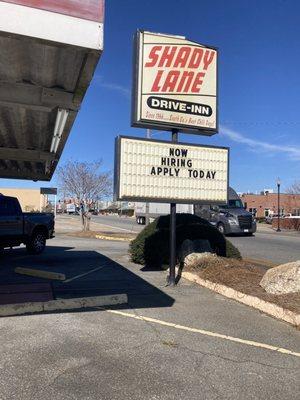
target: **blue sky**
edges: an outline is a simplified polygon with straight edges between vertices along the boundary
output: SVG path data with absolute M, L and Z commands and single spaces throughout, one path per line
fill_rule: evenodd
M 113 149 L 115 136 L 119 134 L 145 136 L 145 130 L 130 127 L 132 54 L 132 37 L 137 28 L 157 32 L 183 35 L 195 41 L 219 47 L 219 113 L 220 133 L 211 137 L 180 134 L 180 140 L 193 143 L 229 146 L 231 150 L 230 173 L 230 184 L 239 191 L 255 191 L 274 187 L 277 176 L 281 177 L 283 188 L 287 187 L 300 177 L 300 145 L 299 141 L 300 119 L 300 53 L 299 49 L 300 27 L 300 2 L 296 0 L 159 0 L 106 0 L 105 47 L 95 75 L 63 153 L 60 164 L 69 159 L 88 161 L 102 159 L 105 171 L 113 168 Z M 1 180 L 1 186 L 49 186 L 50 183 Z M 153 138 L 169 139 L 171 134 L 155 131 Z M 54 177 L 50 185 L 56 185 Z

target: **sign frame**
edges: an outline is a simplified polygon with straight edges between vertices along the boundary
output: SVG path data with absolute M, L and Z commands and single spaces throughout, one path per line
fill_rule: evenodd
M 90 0 L 84 3 L 88 4 L 82 4 L 83 2 L 79 0 L 46 0 L 42 1 L 38 0 L 3 0 L 6 2 L 11 3 L 17 5 L 24 6 L 41 10 L 65 15 L 81 19 L 92 20 L 90 21 L 102 23 L 104 22 L 104 0 Z
M 41 187 L 40 190 L 40 194 L 49 195 L 55 195 L 56 197 L 58 190 L 58 189 L 54 187 Z
M 131 126 L 136 127 L 156 130 L 171 131 L 176 128 L 180 132 L 205 136 L 211 136 L 218 133 L 219 129 L 219 67 L 218 63 L 219 51 L 218 47 L 195 42 L 185 37 L 168 34 L 157 33 L 141 30 L 137 30 L 134 36 L 133 64 L 132 89 L 131 112 Z M 216 59 L 216 128 L 193 127 L 189 125 L 177 124 L 176 122 L 172 123 L 167 122 L 143 120 L 139 114 L 138 116 L 138 106 L 140 102 L 140 107 L 141 109 L 142 99 L 142 87 L 139 88 L 139 80 L 142 81 L 142 77 L 139 77 L 141 67 L 140 62 L 143 58 L 143 53 L 141 56 L 141 43 L 143 33 L 151 34 L 163 37 L 177 38 L 180 40 L 184 39 L 192 43 L 196 46 L 216 51 L 217 56 Z M 140 86 L 142 86 L 141 82 Z
M 171 203 L 176 202 L 176 204 L 196 204 L 205 205 L 209 204 L 214 205 L 228 204 L 229 188 L 229 181 L 230 153 L 230 148 L 225 146 L 217 146 L 209 145 L 193 144 L 185 142 L 176 142 L 176 143 L 164 140 L 153 139 L 122 135 L 120 135 L 115 138 L 114 177 L 114 201 L 131 201 L 159 203 Z M 120 186 L 121 156 L 121 139 L 130 139 L 144 142 L 163 143 L 169 145 L 180 145 L 192 147 L 198 147 L 212 149 L 210 148 L 227 150 L 228 155 L 227 158 L 227 197 L 226 202 L 219 201 L 215 201 L 186 199 L 157 198 L 153 199 L 152 197 L 130 197 L 128 196 L 120 198 Z

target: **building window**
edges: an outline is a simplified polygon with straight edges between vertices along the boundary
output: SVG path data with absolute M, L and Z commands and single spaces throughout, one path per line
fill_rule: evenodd
M 264 216 L 267 217 L 270 215 L 270 209 L 269 208 L 265 208 L 264 211 Z
M 252 213 L 253 216 L 256 217 L 257 211 L 257 209 L 255 208 L 249 208 L 249 212 Z

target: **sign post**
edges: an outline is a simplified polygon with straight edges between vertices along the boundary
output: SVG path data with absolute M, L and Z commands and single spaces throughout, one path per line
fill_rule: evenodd
M 170 206 L 170 265 L 168 281 L 168 285 L 170 286 L 174 286 L 176 282 L 175 274 L 176 260 L 176 203 L 171 203 Z M 172 142 L 177 144 L 178 140 L 178 132 L 176 129 L 172 129 Z
M 150 221 L 149 214 L 149 202 L 147 202 L 146 205 L 145 209 L 146 213 L 145 224 L 146 226 L 149 225 Z M 146 133 L 146 137 L 149 138 L 151 138 L 151 133 L 150 129 L 147 129 Z

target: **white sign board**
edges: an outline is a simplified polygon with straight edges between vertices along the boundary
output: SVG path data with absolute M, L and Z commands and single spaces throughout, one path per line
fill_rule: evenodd
M 221 204 L 227 203 L 228 189 L 228 176 L 229 148 L 204 146 L 134 138 L 121 136 L 116 139 L 115 190 L 115 196 L 117 200 L 184 203 Z
M 211 135 L 217 132 L 218 128 L 217 101 L 217 62 L 218 54 L 216 49 L 190 41 L 180 36 L 172 36 L 138 31 L 136 36 L 135 65 L 133 84 L 132 126 L 164 130 L 179 129 L 180 131 L 205 135 Z

